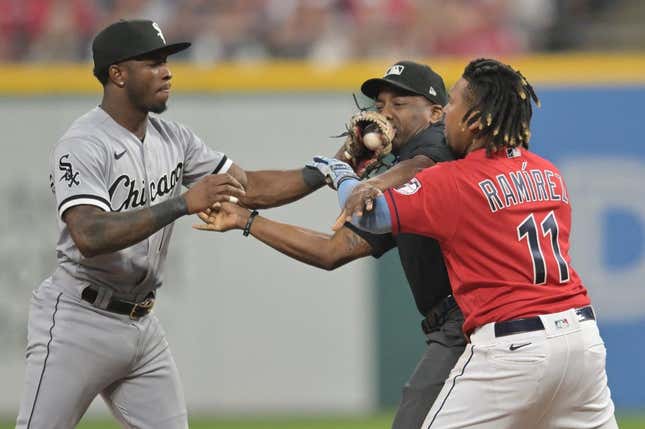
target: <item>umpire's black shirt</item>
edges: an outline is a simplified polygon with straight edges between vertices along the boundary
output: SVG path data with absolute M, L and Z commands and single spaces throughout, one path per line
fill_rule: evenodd
M 344 224 L 369 243 L 372 248 L 372 255 L 377 258 L 394 247 L 398 247 L 401 263 L 415 300 L 419 312 L 425 317 L 433 306 L 451 293 L 450 285 L 447 271 L 438 242 L 431 238 L 414 234 L 402 233 L 395 236 L 390 233 L 386 234 L 372 234 L 357 228 L 350 223 Z M 424 155 L 436 162 L 448 161 L 456 159 L 445 142 L 444 131 L 444 124 L 441 122 L 429 127 L 415 136 L 402 146 L 398 155 L 397 161 L 411 159 L 418 155 Z

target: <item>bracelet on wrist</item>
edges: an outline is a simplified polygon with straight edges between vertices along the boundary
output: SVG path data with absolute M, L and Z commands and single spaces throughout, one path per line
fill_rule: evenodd
M 253 210 L 250 214 L 245 226 L 243 230 L 243 236 L 246 237 L 250 234 L 250 229 L 253 222 L 255 218 L 259 213 L 257 210 Z

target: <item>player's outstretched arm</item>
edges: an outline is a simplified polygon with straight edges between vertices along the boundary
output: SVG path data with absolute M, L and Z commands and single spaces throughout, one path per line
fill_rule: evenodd
M 435 162 L 430 158 L 424 155 L 418 155 L 410 159 L 401 161 L 385 172 L 362 182 L 354 187 L 353 191 L 346 201 L 344 210 L 349 213 L 355 213 L 361 215 L 365 212 L 372 210 L 374 198 L 386 189 L 399 186 L 409 181 L 417 174 L 424 169 L 435 165 Z
M 302 198 L 324 185 L 324 178 L 319 175 L 312 175 L 312 172 L 306 169 L 283 170 L 246 171 L 234 163 L 228 172 L 241 182 L 246 191 L 246 195 L 240 200 L 243 205 L 250 208 L 266 208 L 284 205 Z
M 324 172 L 318 174 L 315 168 L 306 167 L 302 169 L 288 170 L 272 170 L 246 171 L 234 163 L 227 172 L 232 175 L 245 187 L 246 195 L 240 200 L 243 205 L 250 208 L 265 208 L 281 206 L 300 199 L 324 185 Z M 411 159 L 403 161 L 384 173 L 367 181 L 371 187 L 376 187 L 382 190 L 403 184 L 424 168 L 434 165 L 434 161 L 423 155 L 419 155 Z
M 259 215 L 254 218 L 249 231 L 251 235 L 278 251 L 292 258 L 307 264 L 326 270 L 333 270 L 351 261 L 372 254 L 372 248 L 369 243 L 347 227 L 341 228 L 333 235 L 326 234 L 292 225 L 277 222 Z M 247 209 L 228 203 L 223 203 L 220 208 L 213 211 L 208 215 L 202 213 L 198 214 L 204 223 L 193 227 L 197 229 L 211 231 L 225 231 L 233 229 L 244 229 L 249 219 L 250 213 Z
M 399 162 L 383 173 L 364 181 L 353 190 L 356 192 L 358 187 L 364 184 L 368 184 L 383 191 L 390 188 L 399 186 L 407 182 L 424 169 L 432 166 L 436 164 L 432 159 L 424 155 L 418 155 L 410 159 L 404 160 Z
M 350 178 L 341 182 L 338 188 L 338 195 L 339 205 L 342 210 L 332 229 L 335 230 L 342 228 L 345 222 L 350 222 L 355 226 L 365 231 L 375 234 L 380 234 L 387 233 L 392 231 L 392 220 L 389 208 L 388 203 L 380 189 L 375 191 L 377 192 L 369 203 L 369 209 L 365 212 L 360 211 L 352 212 L 348 212 L 344 208 L 348 197 L 356 186 L 359 185 L 359 181 L 355 179 Z
M 106 212 L 94 206 L 86 205 L 79 205 L 70 208 L 63 213 L 63 220 L 67 225 L 73 240 L 84 257 L 91 257 L 123 249 L 143 240 L 181 216 L 199 212 L 218 202 L 228 201 L 230 197 L 242 198 L 244 191 L 240 183 L 234 178 L 227 174 L 206 176 L 182 195 L 147 208 L 125 212 Z

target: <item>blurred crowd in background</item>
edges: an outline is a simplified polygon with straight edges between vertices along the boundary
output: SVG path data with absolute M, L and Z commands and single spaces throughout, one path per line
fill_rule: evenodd
M 640 0 L 0 0 L 0 62 L 84 61 L 90 59 L 91 40 L 98 30 L 117 19 L 150 18 L 159 23 L 168 41 L 192 41 L 194 48 L 183 53 L 184 59 L 206 64 L 221 61 L 252 61 L 268 59 L 305 59 L 322 63 L 342 62 L 347 59 L 406 57 L 427 57 L 439 55 L 494 55 L 571 50 L 631 50 L 645 48 L 645 4 Z

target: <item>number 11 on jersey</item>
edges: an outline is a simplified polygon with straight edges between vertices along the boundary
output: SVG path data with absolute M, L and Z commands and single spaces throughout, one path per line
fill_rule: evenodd
M 518 240 L 521 241 L 526 238 L 533 265 L 533 280 L 534 284 L 545 284 L 547 277 L 547 267 L 541 245 L 535 216 L 532 212 L 517 228 Z M 549 236 L 552 251 L 558 266 L 559 276 L 559 283 L 564 283 L 569 281 L 569 268 L 566 261 L 561 254 L 559 239 L 559 229 L 556 217 L 552 210 L 540 224 L 542 236 L 545 238 Z

